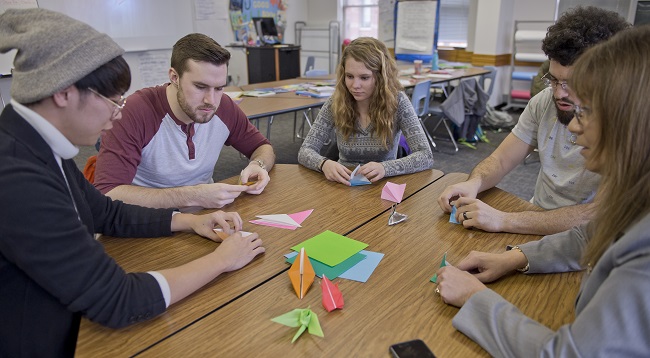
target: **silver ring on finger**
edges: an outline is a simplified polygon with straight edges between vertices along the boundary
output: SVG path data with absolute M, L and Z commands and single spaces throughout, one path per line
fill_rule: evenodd
M 467 215 L 467 212 L 463 212 L 463 215 L 462 213 L 464 220 L 468 220 L 469 219 Z

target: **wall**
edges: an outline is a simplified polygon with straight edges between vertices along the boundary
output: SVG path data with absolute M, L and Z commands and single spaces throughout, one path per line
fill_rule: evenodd
M 192 31 L 204 33 L 213 38 L 223 46 L 230 44 L 234 41 L 234 35 L 230 25 L 228 9 L 229 5 L 229 0 L 177 0 L 184 2 L 192 8 Z M 140 88 L 168 81 L 168 73 L 171 49 L 142 51 L 127 52 L 124 56 L 132 70 L 132 85 L 127 95 Z M 307 17 L 307 2 L 300 0 L 287 0 L 288 4 L 287 14 L 287 29 L 285 33 L 285 43 L 295 43 L 294 30 L 295 21 L 301 21 Z M 227 48 L 232 54 L 228 73 L 232 76 L 234 84 L 244 85 L 248 83 L 246 58 L 244 50 L 240 48 Z M 0 82 L 0 92 L 5 102 L 9 102 L 10 79 L 2 78 Z M 197 17 L 196 6 L 201 4 L 200 16 Z M 323 11 L 318 9 L 318 4 L 315 11 Z
M 467 50 L 476 54 L 499 55 L 512 53 L 512 44 L 514 20 L 523 20 L 548 21 L 553 20 L 555 9 L 555 0 L 472 0 L 470 4 L 470 17 L 475 16 L 476 20 L 473 24 L 470 20 L 468 32 L 469 41 Z M 505 102 L 509 88 L 510 66 L 503 66 L 498 68 L 498 72 L 490 104 L 495 105 Z
M 476 18 L 476 22 L 469 25 L 468 34 L 469 40 L 468 51 L 484 54 L 502 54 L 511 52 L 512 44 L 512 27 L 515 20 L 552 20 L 555 12 L 555 0 L 472 0 L 470 8 L 470 16 Z M 288 25 L 285 33 L 286 43 L 295 43 L 294 25 L 296 21 L 305 21 L 308 26 L 325 27 L 332 20 L 342 20 L 341 7 L 338 0 L 289 0 L 287 14 Z M 142 87 L 146 79 L 152 80 L 157 76 L 165 80 L 169 60 L 170 50 L 127 53 L 125 57 L 131 66 L 133 73 L 133 81 L 131 92 Z M 215 13 L 206 20 L 193 20 L 193 30 L 206 33 L 223 45 L 235 41 L 228 18 L 228 0 L 212 0 Z M 301 69 L 305 66 L 307 56 L 311 54 L 316 57 L 316 68 L 327 69 L 329 64 L 326 53 L 310 53 L 306 50 L 312 48 L 325 51 L 328 49 L 327 40 L 327 32 L 316 32 L 302 37 L 304 49 L 301 53 Z M 247 72 L 245 55 L 242 49 L 229 48 L 232 54 L 229 72 L 235 82 L 241 85 L 247 83 Z M 501 103 L 498 94 L 506 95 L 508 90 L 507 67 L 500 67 L 493 96 L 493 104 Z M 9 93 L 7 81 L 4 79 L 0 81 L 0 91 L 7 101 L 5 93 Z M 145 63 L 160 68 L 152 73 L 142 70 Z M 194 6 L 194 1 L 184 0 L 190 6 Z

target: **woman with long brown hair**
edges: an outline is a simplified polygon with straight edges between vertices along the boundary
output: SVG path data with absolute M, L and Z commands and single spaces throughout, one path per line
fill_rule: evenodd
M 398 79 L 397 67 L 384 44 L 375 38 L 362 37 L 351 42 L 344 51 L 337 70 L 337 82 L 334 94 L 324 105 L 302 146 L 298 155 L 299 163 L 311 169 L 323 172 L 327 179 L 349 185 L 351 171 L 348 167 L 362 165 L 358 172 L 373 182 L 385 177 L 411 173 L 432 168 L 433 162 L 432 154 L 423 130 L 410 101 L 403 91 Z M 339 156 L 338 162 L 331 161 L 319 153 L 329 136 L 333 129 L 336 133 Z M 400 134 L 405 137 L 412 154 L 396 159 Z
M 569 125 L 586 160 L 586 169 L 600 173 L 602 177 L 598 195 L 601 199 L 595 219 L 586 225 L 519 246 L 500 254 L 473 252 L 456 266 L 439 269 L 439 284 L 436 290 L 445 302 L 462 308 L 453 320 L 454 326 L 495 356 L 529 357 L 533 356 L 594 357 L 648 356 L 650 349 L 650 210 L 650 64 L 650 25 L 620 32 L 611 39 L 588 50 L 575 63 L 569 84 L 575 96 L 575 115 Z M 529 273 L 543 273 L 585 270 L 576 304 L 575 321 L 554 331 L 525 316 L 511 304 L 480 283 L 492 281 L 517 269 Z

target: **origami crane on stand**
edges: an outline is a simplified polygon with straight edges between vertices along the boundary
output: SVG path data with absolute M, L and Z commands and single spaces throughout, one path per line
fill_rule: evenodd
M 389 217 L 388 225 L 391 226 L 399 223 L 405 221 L 408 217 L 408 215 L 396 212 L 397 203 L 398 204 L 402 201 L 406 185 L 407 184 L 401 184 L 399 185 L 391 182 L 387 182 L 382 190 L 381 199 L 387 200 L 395 203 L 392 207 L 392 211 Z
M 307 255 L 303 246 L 298 256 L 290 268 L 288 272 L 292 285 L 298 297 L 302 299 L 312 284 L 315 278 L 315 272 Z

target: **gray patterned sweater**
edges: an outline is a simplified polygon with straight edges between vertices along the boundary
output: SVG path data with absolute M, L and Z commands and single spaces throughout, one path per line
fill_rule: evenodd
M 408 97 L 401 91 L 398 95 L 398 107 L 394 117 L 396 128 L 391 147 L 387 149 L 382 145 L 380 140 L 372 135 L 374 128 L 372 123 L 365 129 L 357 128 L 347 141 L 334 127 L 334 122 L 331 97 L 322 107 L 298 154 L 298 162 L 308 168 L 318 171 L 325 157 L 320 154 L 321 149 L 325 141 L 330 138 L 330 133 L 334 130 L 336 134 L 337 144 L 339 151 L 339 163 L 345 166 L 355 168 L 358 164 L 362 165 L 372 161 L 382 163 L 385 169 L 386 177 L 413 173 L 433 168 L 433 156 L 422 127 Z M 412 154 L 396 160 L 400 136 L 403 132 Z

